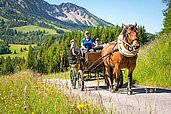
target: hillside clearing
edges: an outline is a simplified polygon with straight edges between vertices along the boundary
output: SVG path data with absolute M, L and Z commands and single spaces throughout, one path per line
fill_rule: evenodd
M 0 57 L 4 56 L 2 57 L 8 57 L 9 56 L 13 58 L 16 57 L 26 57 L 28 53 L 28 51 L 29 45 L 25 45 L 15 44 L 8 44 L 10 45 L 10 49 L 12 53 L 10 54 L 6 54 L 0 55 Z M 14 54 L 14 50 L 16 50 L 17 54 Z M 20 51 L 20 50 L 22 47 L 23 52 Z M 26 49 L 27 50 L 23 50 L 25 47 Z M 33 47 L 37 45 L 32 45 Z
M 57 34 L 55 30 L 47 28 L 39 27 L 41 26 L 32 25 L 29 25 L 25 26 L 17 27 L 11 28 L 15 30 L 16 29 L 18 31 L 25 32 L 23 33 L 34 31 L 40 31 L 38 30 L 42 31 L 45 31 L 49 34 Z
M 5 18 L 1 16 L 0 15 L 0 19 L 4 19 L 4 21 L 8 21 L 9 20 Z

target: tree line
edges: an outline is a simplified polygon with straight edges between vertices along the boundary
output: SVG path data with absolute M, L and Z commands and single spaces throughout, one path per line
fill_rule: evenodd
M 18 57 L 12 58 L 10 56 L 6 57 L 8 58 L 0 57 L 0 75 L 4 75 L 11 74 L 15 72 L 20 71 L 23 69 L 24 69 L 25 65 L 24 66 L 25 62 L 25 58 Z
M 164 27 L 162 31 L 162 33 L 170 33 L 171 31 L 171 1 L 169 0 L 164 0 L 162 1 L 166 4 L 167 8 L 164 10 L 163 15 L 165 16 L 163 26 L 164 24 Z
M 12 28 L 13 27 L 17 27 L 31 24 L 29 23 L 26 21 L 25 21 L 14 19 L 6 21 L 4 19 L 0 19 L 0 39 L 6 41 L 7 43 L 16 44 L 37 44 L 41 42 L 43 41 L 41 40 L 45 40 L 43 39 L 50 37 L 46 34 L 48 34 L 48 32 L 39 30 L 35 31 L 25 32 L 18 31 Z M 34 25 L 40 26 L 41 27 L 48 28 L 52 29 L 56 31 L 56 33 L 61 34 L 65 33 L 64 32 L 63 30 L 60 30 L 51 25 L 48 24 L 44 22 L 39 21 L 41 22 L 34 22 Z
M 19 31 L 11 29 L 0 29 L 0 40 L 2 40 L 9 44 L 22 44 L 26 45 L 37 44 L 41 42 L 43 42 L 41 41 L 49 37 L 47 34 L 46 36 L 47 32 L 45 31 L 39 31 L 41 30 L 36 31 L 26 32 L 26 33 Z
M 0 41 L 0 55 L 3 54 L 7 54 L 11 53 L 11 51 L 9 47 L 10 47 L 9 44 L 3 41 Z

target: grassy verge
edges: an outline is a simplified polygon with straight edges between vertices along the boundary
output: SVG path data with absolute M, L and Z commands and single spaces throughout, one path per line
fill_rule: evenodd
M 43 76 L 44 79 L 64 79 L 69 80 L 70 78 L 69 74 L 70 76 L 70 72 L 68 70 L 67 72 L 63 72 L 50 74 L 44 75 Z
M 136 84 L 141 85 L 145 85 L 157 87 L 171 88 L 171 34 L 167 34 L 162 35 L 154 41 L 148 45 L 141 49 L 139 55 L 138 54 L 137 66 L 134 73 L 133 73 Z
M 66 113 L 81 114 L 87 113 L 88 114 L 99 114 L 100 112 L 99 108 L 91 106 L 91 105 L 86 103 L 83 101 L 77 96 L 73 96 L 72 94 L 66 95 L 62 92 L 57 90 L 59 89 L 47 85 L 41 80 L 43 79 L 39 76 L 33 75 L 29 72 L 28 71 L 24 71 L 10 76 L 0 76 L 0 105 L 0 113 L 6 113 L 13 114 L 11 113 L 21 114 L 25 113 L 30 114 L 36 113 L 53 114 L 58 113 L 62 114 Z
M 30 25 L 26 25 L 28 26 L 15 27 L 12 29 L 16 29 L 18 31 L 25 32 L 36 31 L 41 30 L 39 31 L 44 31 L 44 29 L 47 33 L 48 31 L 48 34 L 57 34 L 55 30 L 41 27 L 40 26 Z
M 0 55 L 0 57 L 3 56 L 4 57 L 8 57 L 9 56 L 13 58 L 14 57 L 26 57 L 28 53 L 28 51 L 29 45 L 24 45 L 14 44 L 10 44 L 10 49 L 12 53 L 10 54 L 6 54 Z M 22 49 L 26 48 L 28 50 L 23 50 L 21 53 L 20 51 L 21 47 Z M 12 54 L 14 53 L 14 50 L 16 50 L 16 54 Z M 35 46 L 37 45 L 33 45 L 31 46 Z

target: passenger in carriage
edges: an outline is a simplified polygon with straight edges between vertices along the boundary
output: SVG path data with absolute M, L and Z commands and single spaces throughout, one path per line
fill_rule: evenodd
M 93 47 L 98 47 L 100 44 L 100 38 L 96 38 L 95 42 L 95 46 Z
M 100 38 L 96 38 L 95 43 L 95 44 L 94 48 L 93 48 L 95 52 L 101 52 L 103 48 L 102 44 L 101 46 L 100 43 Z
M 86 36 L 82 39 L 81 46 L 81 52 L 83 59 L 85 57 L 85 53 L 91 51 L 92 50 L 92 46 L 94 41 L 93 40 L 90 36 L 90 33 L 87 31 L 85 31 L 84 35 Z
M 93 42 L 94 42 L 92 38 L 90 37 L 90 33 L 87 31 L 86 30 L 84 35 L 86 36 L 82 39 L 81 46 L 82 50 L 85 52 L 90 51 L 90 49 L 92 49 Z

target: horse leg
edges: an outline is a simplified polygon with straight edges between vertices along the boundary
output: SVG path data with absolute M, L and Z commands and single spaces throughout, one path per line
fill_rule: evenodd
M 129 69 L 128 80 L 127 93 L 128 95 L 132 95 L 133 94 L 132 87 L 132 73 L 135 67 Z
M 118 91 L 119 87 L 119 72 L 120 74 L 119 64 L 115 64 L 113 75 L 113 78 L 115 75 L 115 81 L 116 83 L 113 89 L 114 93 L 116 91 Z
M 96 90 L 99 89 L 99 73 L 96 73 L 96 75 L 97 85 Z
M 108 88 L 109 86 L 109 91 L 111 91 L 112 83 L 111 84 L 110 71 L 111 70 L 110 67 L 105 67 L 106 73 L 106 77 L 108 81 L 108 86 L 109 84 Z

